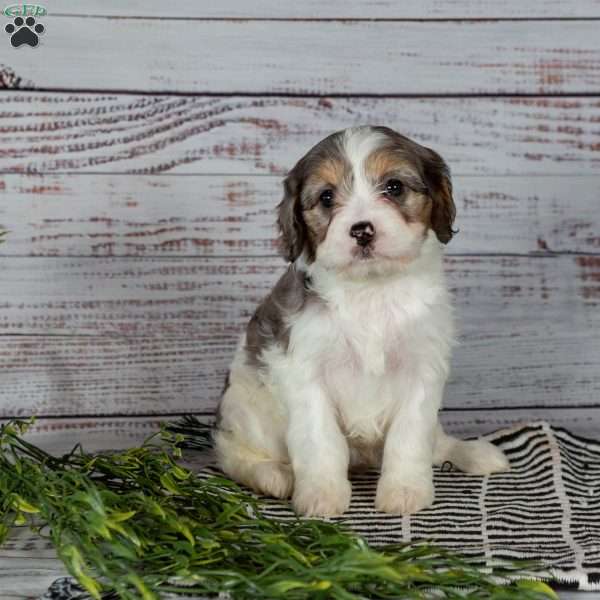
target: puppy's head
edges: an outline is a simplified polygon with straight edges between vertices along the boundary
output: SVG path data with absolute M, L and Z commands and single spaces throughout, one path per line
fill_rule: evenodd
M 430 229 L 444 245 L 452 239 L 455 210 L 448 167 L 438 154 L 385 127 L 364 126 L 337 132 L 321 141 L 299 160 L 284 180 L 284 197 L 278 207 L 278 224 L 280 229 L 282 250 L 288 260 L 293 261 L 301 255 L 307 263 L 317 262 L 326 268 L 351 273 L 364 273 L 405 265 L 417 258 Z

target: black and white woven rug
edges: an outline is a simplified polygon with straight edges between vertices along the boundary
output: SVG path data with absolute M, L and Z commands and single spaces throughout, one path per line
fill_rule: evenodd
M 582 438 L 544 422 L 497 431 L 484 437 L 504 449 L 512 466 L 509 472 L 483 476 L 467 475 L 451 469 L 435 469 L 434 477 L 436 500 L 432 507 L 409 517 L 392 516 L 377 512 L 373 507 L 378 473 L 368 473 L 353 477 L 353 496 L 350 508 L 343 520 L 374 545 L 410 541 L 427 540 L 461 554 L 480 558 L 483 566 L 504 558 L 541 561 L 548 566 L 547 580 L 583 590 L 600 590 L 600 442 Z M 71 600 L 82 597 L 81 591 L 69 578 L 56 581 L 44 596 L 44 600 Z M 272 503 L 262 512 L 275 518 L 289 518 L 294 515 L 287 503 Z

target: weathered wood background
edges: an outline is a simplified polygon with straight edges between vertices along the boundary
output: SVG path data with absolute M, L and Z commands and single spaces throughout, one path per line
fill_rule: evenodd
M 40 415 L 39 431 L 62 432 L 65 443 L 110 431 L 118 439 L 138 439 L 166 417 L 193 412 L 209 417 L 214 408 L 239 330 L 285 265 L 276 255 L 273 207 L 279 201 L 281 176 L 307 148 L 335 129 L 366 123 L 386 124 L 443 153 L 454 173 L 460 233 L 448 247 L 447 267 L 463 332 L 445 402 L 444 420 L 452 431 L 470 435 L 514 422 L 541 418 L 596 436 L 600 420 L 600 0 L 445 0 L 292 2 L 225 0 L 219 2 L 79 1 L 56 0 L 49 4 L 41 47 L 12 49 L 5 38 L 0 70 L 0 223 L 11 232 L 0 250 L 0 418 Z

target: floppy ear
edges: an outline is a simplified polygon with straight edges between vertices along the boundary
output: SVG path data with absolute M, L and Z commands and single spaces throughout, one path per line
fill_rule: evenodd
M 431 220 L 431 226 L 440 242 L 447 244 L 452 238 L 457 231 L 452 229 L 456 213 L 452 192 L 452 186 L 449 169 L 442 157 L 432 150 L 427 149 L 427 154 L 425 158 L 425 177 L 432 203 Z
M 302 252 L 306 239 L 305 227 L 301 212 L 300 195 L 300 183 L 293 169 L 283 181 L 284 191 L 284 197 L 277 207 L 278 213 L 277 223 L 279 228 L 280 234 L 279 242 L 281 251 L 286 259 L 291 262 L 295 261 Z

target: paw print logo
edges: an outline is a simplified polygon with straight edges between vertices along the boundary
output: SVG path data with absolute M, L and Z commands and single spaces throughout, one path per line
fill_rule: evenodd
M 10 41 L 12 46 L 16 48 L 24 44 L 34 47 L 38 46 L 39 40 L 38 35 L 43 33 L 45 30 L 44 26 L 40 23 L 36 23 L 34 17 L 30 16 L 25 19 L 19 16 L 14 19 L 13 23 L 7 24 L 5 28 L 6 33 L 11 35 Z

